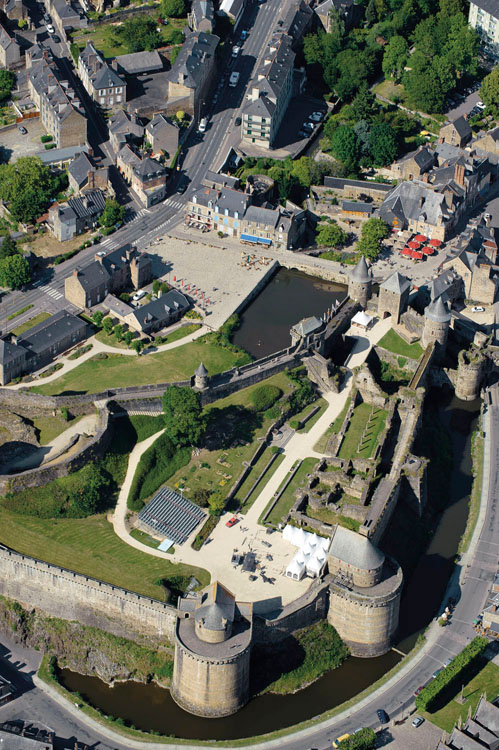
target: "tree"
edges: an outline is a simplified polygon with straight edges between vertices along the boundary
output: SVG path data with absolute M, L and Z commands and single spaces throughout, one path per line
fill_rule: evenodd
M 38 157 L 21 157 L 15 163 L 0 165 L 0 198 L 8 202 L 11 215 L 15 220 L 29 223 L 36 220 L 48 205 L 55 187 L 55 182 L 48 167 L 43 164 Z
M 480 98 L 487 106 L 494 107 L 499 107 L 499 66 L 492 69 L 494 70 L 483 79 L 480 91 Z
M 376 259 L 381 251 L 381 240 L 388 236 L 390 230 L 386 223 L 381 218 L 370 218 L 363 225 L 360 239 L 356 248 L 359 253 L 372 260 Z
M 317 233 L 316 238 L 317 245 L 324 247 L 332 247 L 337 248 L 345 244 L 347 237 L 346 233 L 338 224 L 334 223 L 332 224 L 325 224 L 320 226 Z
M 160 290 L 161 283 L 159 279 L 157 279 L 157 278 L 153 280 L 152 286 L 152 290 L 155 295 L 159 295 L 158 294 Z
M 115 326 L 114 331 L 114 335 L 118 342 L 120 342 L 123 340 L 125 332 L 124 329 L 123 325 L 119 324 Z
M 186 15 L 186 8 L 184 0 L 161 0 L 160 10 L 163 17 L 169 17 L 178 18 L 182 17 Z
M 392 163 L 396 157 L 397 151 L 397 142 L 392 129 L 388 123 L 383 122 L 373 124 L 370 132 L 369 141 L 369 147 L 372 159 L 372 162 L 375 167 L 382 167 Z
M 323 66 L 324 60 L 324 51 L 322 43 L 322 38 L 323 34 L 309 34 L 304 37 L 303 50 L 305 59 L 308 65 L 318 64 Z
M 382 64 L 382 69 L 385 76 L 392 77 L 396 80 L 400 79 L 407 61 L 409 52 L 409 47 L 405 38 L 401 36 L 393 36 L 385 47 Z
M 25 257 L 19 254 L 0 259 L 0 286 L 12 289 L 19 289 L 30 282 L 31 278 L 31 273 L 29 264 Z
M 89 463 L 84 470 L 84 477 L 78 487 L 69 494 L 69 505 L 73 515 L 86 516 L 93 514 L 98 510 L 104 495 L 105 490 L 109 488 L 110 484 L 110 479 L 97 463 Z
M 373 750 L 376 746 L 376 733 L 370 728 L 364 728 L 357 731 L 347 739 L 340 742 L 337 747 L 342 750 Z
M 143 342 L 139 339 L 135 339 L 132 343 L 132 347 L 135 351 L 137 355 L 138 356 L 139 356 L 143 347 Z
M 170 288 L 166 282 L 162 282 L 160 286 L 161 295 L 167 293 L 170 289 Z
M 431 68 L 421 71 L 419 71 L 414 68 L 404 78 L 403 82 L 411 101 L 416 108 L 429 113 L 442 112 L 444 107 L 445 98 L 439 78 L 435 71 Z
M 176 118 L 180 124 L 181 123 L 182 123 L 185 118 L 186 114 L 185 111 L 181 110 L 180 110 L 176 112 Z
M 125 340 L 124 341 L 128 347 L 130 346 L 132 342 L 134 337 L 132 332 L 130 331 L 126 331 L 123 338 Z
M 110 227 L 121 222 L 123 220 L 125 213 L 125 207 L 121 205 L 114 199 L 106 199 L 104 210 L 99 219 L 99 225 L 105 227 Z
M 331 140 L 331 149 L 336 158 L 344 164 L 347 171 L 354 172 L 358 169 L 358 165 L 360 146 L 358 139 L 353 129 L 346 125 L 340 125 L 335 131 Z
M 352 103 L 352 115 L 357 122 L 361 120 L 369 120 L 375 112 L 377 110 L 376 99 L 374 95 L 365 82 L 360 85 L 359 90 Z
M 220 516 L 225 508 L 225 504 L 226 500 L 222 493 L 218 491 L 214 491 L 210 496 L 208 500 L 209 510 L 210 514 L 216 516 Z
M 9 97 L 14 86 L 15 82 L 15 76 L 13 72 L 8 70 L 2 69 L 0 72 L 0 101 L 1 101 Z
M 178 45 L 171 50 L 170 57 L 170 62 L 172 66 L 173 66 L 179 54 L 181 49 L 181 45 Z
M 115 32 L 121 40 L 124 40 L 131 53 L 146 50 L 150 51 L 161 45 L 162 39 L 160 32 L 158 32 L 155 20 L 153 18 L 144 16 L 136 16 L 126 20 L 120 28 Z
M 2 241 L 0 245 L 0 260 L 17 254 L 18 251 L 16 243 L 9 234 L 7 234 L 0 238 Z
M 108 317 L 105 317 L 102 323 L 102 326 L 105 332 L 109 335 L 110 335 L 113 329 L 113 322 L 112 318 Z
M 442 16 L 451 17 L 459 13 L 463 13 L 463 4 L 462 0 L 439 0 L 439 7 L 440 9 L 439 14 Z
M 376 7 L 374 0 L 369 0 L 367 5 L 365 17 L 367 22 L 368 26 L 373 26 L 376 22 L 378 18 Z
M 165 427 L 165 432 L 175 444 L 179 446 L 194 445 L 198 444 L 204 432 L 205 424 L 203 417 L 199 394 L 188 387 L 171 386 L 165 392 L 162 399 Z
M 102 312 L 100 311 L 96 311 L 92 316 L 92 320 L 95 325 L 100 328 L 102 325 L 103 318 L 104 316 Z

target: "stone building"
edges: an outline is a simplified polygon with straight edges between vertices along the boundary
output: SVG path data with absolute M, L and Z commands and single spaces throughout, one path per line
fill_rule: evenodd
M 27 352 L 22 348 L 15 345 L 4 339 L 0 339 L 0 385 L 6 385 L 14 379 L 21 376 L 26 370 L 26 366 Z
M 378 303 L 378 314 L 381 319 L 386 318 L 389 314 L 393 319 L 395 324 L 399 323 L 401 314 L 407 310 L 411 282 L 405 277 L 397 272 L 395 272 L 380 285 Z
M 81 197 L 70 198 L 66 204 L 55 203 L 49 208 L 47 225 L 56 238 L 61 242 L 67 241 L 80 234 L 94 228 L 105 207 L 105 196 L 99 188 L 87 192 Z
M 293 81 L 295 54 L 292 48 L 292 38 L 282 33 L 276 33 L 272 38 L 265 52 L 261 63 L 249 88 L 248 99 L 242 109 L 242 140 L 267 149 L 271 149 L 293 93 Z
M 168 73 L 168 103 L 172 111 L 181 109 L 197 117 L 200 111 L 201 102 L 210 87 L 215 68 L 215 56 L 220 37 L 201 31 L 195 31 L 188 35 L 171 69 Z
M 204 223 L 210 229 L 220 230 L 231 236 L 239 236 L 241 232 L 241 222 L 250 203 L 250 196 L 244 193 L 230 188 L 214 189 L 202 187 L 197 189 L 191 196 L 186 205 L 186 220 L 193 219 L 197 222 Z
M 485 133 L 479 133 L 477 137 L 473 142 L 472 146 L 479 150 L 494 154 L 499 155 L 499 127 L 496 127 Z
M 190 11 L 187 16 L 188 24 L 192 31 L 202 31 L 211 34 L 214 27 L 214 8 L 212 0 L 193 0 Z
M 142 141 L 144 134 L 144 128 L 135 114 L 129 114 L 119 109 L 108 122 L 109 139 L 114 152 L 117 153 L 127 144 L 133 144 L 137 145 Z
M 457 378 L 455 386 L 455 394 L 457 398 L 467 401 L 479 398 L 483 377 L 484 376 L 487 362 L 485 355 L 478 347 L 472 346 L 468 351 L 462 350 L 459 353 L 458 359 Z
M 108 167 L 102 166 L 97 166 L 92 158 L 83 151 L 68 165 L 68 178 L 70 187 L 76 195 L 96 189 L 107 191 L 109 187 L 109 171 Z
M 193 714 L 206 717 L 220 717 L 234 713 L 245 705 L 249 698 L 249 677 L 252 634 L 252 606 L 237 603 L 234 596 L 218 582 L 214 582 L 194 596 L 180 599 L 175 638 L 175 657 L 171 691 L 172 697 L 179 706 Z
M 29 24 L 30 22 L 29 8 L 24 0 L 0 0 L 0 8 L 9 20 L 26 20 Z
M 370 298 L 371 294 L 371 273 L 364 256 L 361 256 L 355 267 L 349 274 L 348 291 L 349 297 L 353 300 L 358 302 L 365 309 Z
M 345 28 L 347 29 L 351 26 L 353 19 L 353 10 L 354 4 L 353 0 L 323 0 L 315 9 L 316 14 L 322 26 L 327 33 L 331 32 L 332 22 L 332 16 L 335 12 L 338 13 L 345 24 Z
M 469 14 L 468 21 L 471 27 L 475 29 L 479 34 L 482 41 L 482 45 L 491 56 L 497 58 L 499 55 L 499 6 L 490 0 L 471 0 L 469 8 Z
M 8 33 L 4 27 L 0 24 L 0 68 L 4 68 L 11 69 L 19 66 L 21 62 L 21 48 L 15 38 Z
M 282 32 L 290 36 L 293 41 L 293 46 L 296 52 L 300 48 L 304 35 L 309 31 L 314 21 L 315 15 L 313 10 L 310 5 L 303 0 L 298 0 L 298 2 L 291 5 L 283 20 L 281 27 Z
M 442 127 L 439 132 L 440 140 L 450 144 L 459 148 L 463 147 L 471 140 L 473 133 L 471 128 L 465 117 L 461 116 L 454 121 L 449 122 Z
M 425 146 L 422 146 L 415 151 L 408 153 L 399 160 L 391 165 L 390 170 L 396 179 L 409 180 L 420 179 L 422 175 L 432 169 L 436 162 L 435 152 Z
M 166 185 L 167 171 L 165 167 L 156 160 L 149 157 L 145 157 L 132 167 L 132 171 L 131 186 L 139 198 L 143 206 L 147 208 L 158 203 L 164 199 L 166 194 Z
M 126 82 L 104 59 L 91 42 L 87 42 L 85 49 L 80 54 L 78 60 L 78 74 L 81 79 L 86 90 L 93 100 L 104 109 L 112 108 L 126 102 Z
M 335 526 L 327 555 L 329 573 L 331 577 L 328 619 L 348 646 L 354 656 L 369 657 L 381 655 L 390 649 L 393 637 L 398 627 L 399 611 L 403 580 L 402 571 L 396 562 L 386 557 L 369 539 L 341 526 Z
M 36 44 L 26 53 L 27 78 L 30 97 L 40 112 L 40 116 L 43 126 L 53 137 L 58 148 L 85 145 L 87 138 L 87 121 L 83 105 L 53 56 L 50 50 Z
M 128 183 L 131 184 L 132 180 L 134 167 L 140 165 L 141 159 L 132 147 L 127 142 L 116 155 L 116 165 L 119 171 Z
M 108 309 L 112 316 L 116 317 L 130 329 L 141 333 L 152 334 L 180 320 L 192 305 L 183 294 L 176 289 L 172 289 L 146 304 L 136 308 L 129 305 L 111 295 L 106 296 L 103 305 Z
M 499 279 L 494 265 L 486 255 L 482 252 L 476 253 L 470 252 L 465 249 L 456 256 L 452 258 L 446 265 L 456 271 L 463 280 L 464 286 L 464 296 L 468 299 L 485 304 L 493 304 L 496 298 Z
M 45 0 L 45 6 L 47 11 L 51 17 L 59 33 L 64 39 L 68 31 L 85 27 L 87 26 L 87 18 L 84 13 L 80 13 L 70 0 Z
M 287 202 L 286 207 L 267 208 L 251 205 L 247 208 L 241 222 L 241 241 L 263 245 L 272 245 L 279 248 L 295 249 L 300 243 L 306 228 L 306 211 Z
M 180 127 L 167 119 L 164 114 L 154 114 L 153 118 L 147 125 L 145 129 L 145 135 L 146 139 L 151 145 L 153 154 L 160 155 L 163 151 L 166 156 L 166 162 L 168 166 L 173 159 L 178 149 L 179 143 Z
M 450 324 L 451 319 L 451 315 L 448 304 L 444 303 L 441 295 L 436 300 L 432 302 L 425 308 L 424 315 L 424 324 L 422 336 L 422 344 L 425 347 L 434 342 L 438 345 L 438 355 L 439 360 L 445 352 Z

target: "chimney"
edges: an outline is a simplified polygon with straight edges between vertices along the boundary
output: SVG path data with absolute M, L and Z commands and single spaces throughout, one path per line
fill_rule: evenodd
M 116 59 L 117 58 L 114 58 L 111 63 L 111 66 L 117 73 L 118 69 L 118 63 Z
M 74 276 L 72 277 L 78 278 L 78 269 L 74 269 L 72 275 Z
M 422 182 L 426 183 L 430 182 L 429 181 L 428 173 L 424 173 L 421 178 Z
M 491 224 L 491 214 L 489 213 L 485 213 L 484 215 L 485 225 L 489 227 Z
M 454 178 L 457 183 L 461 186 L 464 186 L 464 183 L 465 169 L 464 165 L 456 164 L 455 167 Z
M 95 187 L 95 173 L 93 169 L 89 169 L 87 176 L 88 183 L 88 187 L 92 189 Z
M 444 136 L 440 136 L 439 139 L 438 143 L 441 144 L 442 144 L 446 141 L 445 140 Z

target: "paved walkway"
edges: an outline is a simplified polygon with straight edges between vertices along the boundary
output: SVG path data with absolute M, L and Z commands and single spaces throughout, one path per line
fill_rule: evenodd
M 83 417 L 74 424 L 70 426 L 46 445 L 35 448 L 26 456 L 7 464 L 3 472 L 22 471 L 41 466 L 53 460 L 70 447 L 72 441 L 75 436 L 85 434 L 95 435 L 96 430 L 99 418 L 97 414 L 93 413 Z
M 63 367 L 59 369 L 52 375 L 42 378 L 38 377 L 31 384 L 21 383 L 4 387 L 14 390 L 28 387 L 32 385 L 43 385 L 59 378 L 74 369 L 101 352 L 112 354 L 117 354 L 136 357 L 137 353 L 133 349 L 113 347 L 97 340 L 95 336 L 93 336 L 81 344 L 83 345 L 91 343 L 93 348 L 77 359 L 70 359 L 70 353 L 55 360 L 56 364 L 63 363 Z M 204 326 L 201 327 L 192 333 L 176 341 L 155 347 L 154 354 L 177 348 L 193 341 L 205 334 L 209 330 Z M 140 356 L 148 356 L 146 353 Z
M 274 600 L 273 609 L 275 609 L 275 597 L 280 596 L 283 605 L 295 600 L 309 588 L 311 581 L 307 577 L 297 583 L 284 575 L 287 566 L 296 552 L 296 548 L 284 540 L 281 534 L 275 534 L 269 537 L 258 521 L 280 485 L 297 459 L 313 456 L 319 458 L 323 455 L 314 450 L 315 444 L 342 410 L 351 390 L 352 378 L 339 394 L 328 393 L 323 396 L 328 402 L 327 409 L 308 433 L 294 433 L 284 448 L 284 460 L 264 487 L 245 516 L 240 515 L 240 523 L 229 529 L 224 522 L 231 516 L 224 517 L 211 535 L 211 541 L 196 552 L 190 545 L 198 532 L 197 528 L 184 544 L 176 546 L 173 556 L 145 545 L 131 537 L 126 527 L 127 499 L 131 485 L 140 457 L 161 433 L 155 435 L 136 445 L 130 456 L 126 477 L 121 489 L 113 520 L 114 529 L 118 536 L 128 544 L 150 555 L 207 569 L 213 580 L 219 580 L 231 590 L 238 592 L 238 598 L 244 601 Z M 349 358 L 351 367 L 356 367 L 364 362 L 370 350 L 392 325 L 389 320 L 377 322 L 370 331 L 358 339 Z M 254 550 L 265 567 L 266 580 L 259 576 L 256 581 L 249 581 L 249 575 L 229 564 L 234 550 L 243 551 Z M 269 582 L 273 577 L 278 584 Z M 273 560 L 266 558 L 269 553 Z M 350 335 L 357 334 L 349 330 Z

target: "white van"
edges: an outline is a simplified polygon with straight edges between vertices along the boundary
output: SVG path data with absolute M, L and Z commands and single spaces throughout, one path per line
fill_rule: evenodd
M 141 291 L 138 291 L 133 295 L 132 300 L 136 302 L 142 299 L 146 294 L 147 293 L 143 290 L 139 290 Z
M 206 131 L 207 126 L 208 122 L 207 118 L 202 118 L 199 124 L 198 128 L 198 132 L 203 133 Z

